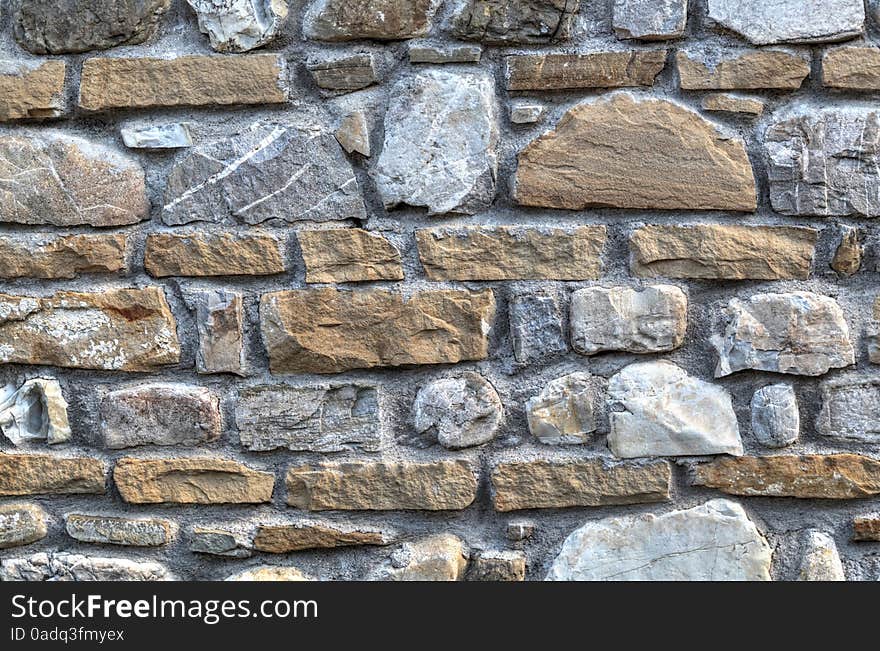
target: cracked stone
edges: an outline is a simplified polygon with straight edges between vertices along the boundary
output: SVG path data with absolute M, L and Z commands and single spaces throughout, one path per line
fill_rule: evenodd
M 488 44 L 543 44 L 570 40 L 573 22 L 579 10 L 580 1 L 576 0 L 464 0 L 458 4 L 457 11 L 452 20 L 452 35 L 463 40 L 476 40 Z
M 568 351 L 568 345 L 564 329 L 564 309 L 556 292 L 545 290 L 537 292 L 519 293 L 513 295 L 509 301 L 509 323 L 515 360 L 521 364 L 543 363 Z
M 307 68 L 311 73 L 316 85 L 320 88 L 333 91 L 350 92 L 369 87 L 379 81 L 374 58 L 370 52 L 366 54 L 357 54 L 329 60 L 313 61 L 307 64 Z
M 687 20 L 688 0 L 614 0 L 612 24 L 615 35 L 618 39 L 634 39 L 650 41 L 674 39 L 684 35 Z
M 288 15 L 288 0 L 186 0 L 191 8 L 196 12 L 200 31 L 208 36 L 212 48 L 219 52 L 244 52 L 266 45 L 278 36 Z
M 169 123 L 157 125 L 130 125 L 120 129 L 120 134 L 126 147 L 137 149 L 170 149 L 187 148 L 193 145 L 192 137 L 187 123 Z
M 139 519 L 71 514 L 66 517 L 66 530 L 69 536 L 80 542 L 126 546 L 156 547 L 161 546 L 169 542 L 171 537 L 171 525 L 168 521 L 153 519 Z
M 863 0 L 776 0 L 770 3 L 763 0 L 708 0 L 708 17 L 718 24 L 741 35 L 756 45 L 766 45 L 780 43 L 816 43 L 841 41 L 864 33 L 865 9 Z
M 336 139 L 346 152 L 350 153 L 357 153 L 369 158 L 371 154 L 371 149 L 369 135 L 369 128 L 364 111 L 356 111 L 344 117 L 335 133 Z
M 496 389 L 479 373 L 467 372 L 458 377 L 444 378 L 432 382 L 420 389 L 412 407 L 412 417 L 416 432 L 436 440 L 445 448 L 454 450 L 486 444 L 495 437 L 503 417 L 503 408 Z
M 38 504 L 16 503 L 0 504 L 0 549 L 6 549 L 30 544 L 45 538 L 47 534 L 47 514 Z
M 9 558 L 0 562 L 0 581 L 164 581 L 173 579 L 167 569 L 159 563 L 118 558 L 91 557 L 75 554 L 56 552 L 36 554 L 22 558 Z
M 511 91 L 563 90 L 589 88 L 609 88 L 651 86 L 665 65 L 666 50 L 635 50 L 623 51 L 596 52 L 581 54 L 541 54 L 513 55 L 505 57 L 507 89 Z
M 194 311 L 199 342 L 196 358 L 196 369 L 199 374 L 230 373 L 242 376 L 246 374 L 246 364 L 243 340 L 244 314 L 242 297 L 240 293 L 219 289 L 194 292 L 186 296 L 188 305 Z
M 66 66 L 63 61 L 53 60 L 34 62 L 7 60 L 0 60 L 0 122 L 24 119 L 42 119 L 58 117 L 66 113 L 66 104 L 64 94 L 64 85 Z
M 33 378 L 25 382 L 17 389 L 13 383 L 0 388 L 0 431 L 15 446 L 40 440 L 50 445 L 66 442 L 72 437 L 67 412 L 68 405 L 63 395 L 59 381 L 51 378 Z
M 549 381 L 539 395 L 529 399 L 525 406 L 529 430 L 541 443 L 549 445 L 562 445 L 586 443 L 591 435 L 597 428 L 596 416 L 599 409 L 601 385 L 600 380 L 585 372 L 577 372 Z
M 798 89 L 810 72 L 810 64 L 801 54 L 780 50 L 728 50 L 720 52 L 714 49 L 710 51 L 678 51 L 676 59 L 681 89 L 696 90 Z
M 441 0 L 362 0 L 353 4 L 350 0 L 314 0 L 306 12 L 303 21 L 303 34 L 310 39 L 337 42 L 363 39 L 386 40 L 401 40 L 424 36 L 430 31 L 434 14 Z
M 405 543 L 393 552 L 390 558 L 370 573 L 369 580 L 376 581 L 458 581 L 463 580 L 468 561 L 469 552 L 462 540 L 453 534 L 443 533 L 419 540 Z
M 331 522 L 301 521 L 293 524 L 273 525 L 260 525 L 253 541 L 254 549 L 261 552 L 281 554 L 312 549 L 329 549 L 350 546 L 375 545 L 382 546 L 392 543 L 392 536 L 380 530 L 336 524 Z
M 824 382 L 821 386 L 822 408 L 816 422 L 816 431 L 821 435 L 845 442 L 852 441 L 869 444 L 880 444 L 880 378 L 872 376 L 838 378 Z
M 847 581 L 834 538 L 823 532 L 812 530 L 807 532 L 798 578 L 799 581 Z
M 777 384 L 764 387 L 755 391 L 751 400 L 751 425 L 752 433 L 760 444 L 768 448 L 780 448 L 788 446 L 794 443 L 798 440 L 800 428 L 800 420 L 797 399 L 793 386 L 784 384 Z

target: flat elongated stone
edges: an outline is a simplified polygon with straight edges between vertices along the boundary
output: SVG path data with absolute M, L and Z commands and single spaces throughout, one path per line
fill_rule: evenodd
M 244 52 L 260 47 L 274 40 L 279 34 L 288 14 L 288 2 L 284 0 L 187 0 L 189 5 L 196 12 L 200 31 L 208 36 L 213 49 L 220 52 Z
M 138 561 L 120 558 L 87 557 L 82 555 L 56 552 L 45 553 L 41 552 L 24 558 L 10 558 L 0 562 L 0 581 L 160 581 L 173 580 L 166 567 L 151 561 Z
M 674 511 L 660 515 L 648 514 L 607 518 L 585 524 L 566 539 L 546 578 L 553 581 L 594 581 L 598 580 L 641 581 L 769 581 L 772 549 L 740 505 L 728 500 L 716 499 L 691 509 Z
M 72 279 L 83 273 L 113 273 L 125 270 L 126 236 L 122 234 L 90 234 L 86 235 L 46 236 L 16 236 L 0 237 L 0 278 Z
M 302 386 L 268 385 L 245 388 L 240 391 L 235 411 L 235 418 L 242 445 L 250 451 L 263 451 L 279 449 L 325 452 L 337 452 L 349 449 L 357 449 L 374 452 L 381 448 L 382 434 L 378 392 L 375 386 L 346 384 L 342 385 L 316 385 Z
M 320 88 L 335 91 L 349 92 L 362 89 L 377 83 L 379 79 L 374 60 L 373 54 L 357 54 L 328 60 L 318 60 L 310 62 L 307 66 L 316 84 Z
M 861 516 L 853 518 L 853 535 L 852 540 L 860 542 L 880 542 L 880 515 L 870 515 L 866 516 Z
M 482 47 L 478 45 L 454 45 L 444 46 L 412 42 L 408 47 L 409 63 L 414 64 L 420 64 L 424 63 L 437 64 L 468 63 L 479 63 L 482 55 Z
M 823 532 L 812 530 L 807 532 L 798 579 L 800 581 L 845 581 L 846 577 L 836 544 L 831 536 Z
M 454 535 L 446 533 L 432 536 L 419 540 L 405 543 L 393 552 L 390 558 L 371 573 L 368 580 L 379 581 L 458 581 L 463 579 L 468 562 L 468 552 L 462 540 Z
M 314 0 L 305 14 L 303 28 L 304 35 L 310 39 L 339 42 L 362 39 L 389 40 L 407 39 L 425 35 L 430 31 L 432 18 L 441 0 L 369 0 L 353 3 L 348 0 Z
M 503 416 L 503 408 L 500 398 L 491 383 L 478 373 L 468 372 L 460 376 L 439 379 L 421 387 L 412 406 L 413 424 L 417 432 L 435 439 L 447 449 L 459 449 L 485 444 L 495 437 Z
M 701 104 L 704 111 L 724 113 L 728 113 L 748 117 L 756 117 L 763 114 L 765 107 L 765 102 L 760 99 L 746 97 L 742 97 L 725 93 L 713 93 L 703 97 Z
M 518 363 L 527 364 L 544 362 L 569 351 L 564 329 L 564 310 L 557 293 L 547 290 L 534 293 L 519 293 L 511 296 L 508 307 L 510 327 L 514 356 Z
M 541 104 L 526 103 L 514 103 L 510 108 L 510 120 L 512 124 L 533 124 L 541 121 L 546 111 L 546 107 Z
M 498 463 L 491 472 L 494 510 L 503 512 L 524 509 L 577 507 L 650 503 L 669 500 L 671 473 L 669 465 L 661 460 L 640 465 L 629 463 L 615 463 L 605 459 L 589 459 L 552 461 L 540 460 Z
M 73 458 L 44 455 L 0 454 L 0 496 L 13 496 L 49 494 L 103 494 L 105 490 L 104 464 L 96 458 Z
M 366 215 L 360 189 L 349 162 L 335 138 L 318 126 L 310 125 L 299 126 L 256 123 L 233 136 L 197 147 L 171 169 L 165 190 L 162 218 L 167 225 L 178 225 L 198 221 L 218 222 L 231 219 L 254 225 L 273 218 L 290 222 L 309 220 L 316 221 L 347 219 L 364 219 Z
M 726 321 L 723 333 L 713 339 L 719 357 L 714 376 L 721 377 L 746 369 L 815 376 L 825 374 L 829 369 L 848 366 L 855 363 L 853 347 L 849 338 L 849 329 L 842 310 L 834 299 L 813 293 L 800 291 L 783 294 L 757 294 L 746 300 L 732 299 L 724 311 Z
M 796 395 L 792 386 L 783 384 L 765 386 L 754 393 L 751 402 L 751 423 L 752 433 L 761 445 L 770 448 L 781 448 L 792 444 L 797 441 L 800 429 L 800 420 Z
M 880 443 L 880 377 L 869 376 L 865 377 L 841 377 L 821 384 L 822 408 L 816 422 L 816 431 L 821 435 L 836 439 L 856 441 L 871 444 Z
M 456 38 L 479 41 L 490 44 L 539 44 L 569 40 L 574 19 L 580 4 L 577 0 L 464 0 L 452 20 L 452 33 Z
M 151 150 L 175 149 L 192 147 L 193 141 L 187 123 L 169 123 L 157 125 L 141 125 L 133 124 L 120 129 L 120 134 L 126 147 Z
M 276 553 L 281 554 L 311 549 L 329 549 L 347 546 L 374 545 L 389 545 L 393 538 L 380 530 L 342 525 L 329 522 L 301 521 L 293 524 L 273 525 L 259 525 L 253 541 L 254 549 L 261 552 Z
M 168 521 L 152 519 L 138 519 L 102 516 L 96 516 L 77 514 L 71 514 L 66 517 L 66 530 L 69 536 L 81 542 L 127 546 L 157 547 L 169 542 L 171 534 L 171 525 Z
M 757 280 L 805 279 L 809 277 L 819 231 L 810 228 L 779 226 L 738 226 L 707 224 L 685 226 L 665 225 L 652 225 L 636 229 L 630 237 L 631 267 L 634 274 L 643 277 L 657 277 L 738 280 L 752 279 Z
M 357 228 L 310 230 L 298 231 L 297 235 L 306 269 L 306 283 L 355 282 L 385 280 L 402 280 L 404 277 L 400 253 L 392 243 L 380 234 Z
M 198 372 L 203 374 L 224 373 L 245 374 L 246 368 L 243 339 L 244 315 L 242 294 L 219 289 L 196 292 L 188 297 L 188 303 L 195 313 L 199 342 L 196 358 L 196 367 Z
M 217 106 L 285 103 L 288 99 L 287 72 L 285 58 L 274 54 L 254 54 L 235 58 L 216 55 L 185 55 L 167 59 L 149 58 L 96 57 L 87 59 L 83 65 L 78 105 L 85 110 L 96 111 L 118 108 L 148 108 L 190 106 Z
M 467 577 L 468 581 L 507 581 L 516 582 L 525 580 L 526 568 L 526 557 L 523 551 L 493 550 L 487 550 L 480 553 L 477 557 L 473 559 L 469 568 Z
M 328 463 L 317 466 L 293 466 L 288 471 L 286 481 L 288 491 L 287 502 L 290 506 L 311 511 L 336 510 L 424 510 L 428 511 L 459 510 L 467 507 L 476 499 L 477 483 L 472 466 L 465 460 L 446 460 L 428 463 L 420 463 L 403 461 L 373 462 Z
M 146 269 L 153 277 L 182 276 L 272 275 L 285 272 L 279 241 L 271 235 L 252 233 L 242 234 L 193 232 L 184 234 L 164 233 L 152 233 L 147 236 L 144 263 Z
M 0 549 L 6 549 L 30 544 L 47 537 L 46 512 L 36 504 L 17 503 L 0 504 Z
M 630 51 L 614 51 L 579 54 L 542 54 L 514 55 L 506 57 L 506 79 L 508 91 L 561 90 L 589 88 L 608 88 L 652 86 L 665 64 L 667 50 L 634 50 Z
M 134 224 L 149 217 L 149 202 L 146 195 L 144 170 L 137 161 L 99 144 L 76 137 L 44 130 L 39 136 L 13 135 L 0 136 L 0 221 L 22 224 L 48 224 L 62 227 L 84 225 L 102 227 Z
M 121 458 L 116 464 L 112 476 L 123 501 L 134 504 L 172 503 L 183 504 L 253 504 L 271 501 L 275 477 L 272 473 L 255 471 L 242 464 L 230 460 L 202 457 L 187 458 L 155 459 Z
M 41 119 L 59 117 L 65 113 L 64 85 L 66 66 L 63 61 L 51 60 L 36 63 L 1 60 L 0 65 L 0 122 L 25 119 Z
M 781 50 L 733 51 L 713 52 L 681 51 L 677 53 L 676 60 L 681 88 L 688 90 L 786 89 L 793 90 L 799 88 L 804 80 L 810 73 L 810 65 L 801 55 Z
M 776 0 L 772 3 L 761 0 L 708 0 L 708 17 L 724 27 L 740 34 L 755 44 L 830 42 L 844 40 L 864 32 L 865 10 L 863 0 Z
M 788 497 L 811 499 L 849 499 L 869 497 L 880 494 L 880 461 L 856 454 L 841 454 L 825 455 L 811 454 L 807 455 L 784 455 L 761 457 L 729 457 L 698 465 L 695 472 L 694 484 L 717 489 L 729 494 L 751 496 Z
M 270 368 L 273 373 L 297 372 L 336 373 L 358 368 L 393 367 L 405 365 L 450 363 L 487 358 L 488 352 L 488 334 L 494 318 L 495 302 L 492 291 L 438 290 L 416 292 L 405 300 L 402 294 L 376 290 L 346 292 L 327 287 L 326 289 L 286 291 L 264 294 L 260 306 L 262 338 L 270 359 Z
M 689 110 L 666 100 L 638 100 L 627 94 L 616 94 L 610 97 L 579 105 L 568 111 L 554 130 L 536 139 L 519 154 L 515 183 L 515 199 L 520 205 L 578 210 L 599 206 L 640 209 L 753 211 L 757 205 L 753 172 L 742 141 L 723 136 L 714 125 Z
M 66 442 L 71 438 L 71 432 L 67 411 L 68 404 L 65 399 L 59 382 L 52 378 L 31 378 L 18 387 L 12 384 L 0 388 L 0 432 L 16 446 L 26 443 L 38 441 L 51 445 Z
M 574 228 L 500 226 L 490 227 L 442 228 L 416 231 L 416 237 L 420 259 L 429 280 L 585 280 L 598 278 L 601 268 L 601 256 L 606 240 L 606 226 L 586 226 Z
M 189 549 L 195 553 L 207 554 L 224 557 L 237 558 L 249 558 L 252 554 L 249 540 L 245 540 L 238 527 L 222 528 L 194 526 Z
M 176 324 L 161 287 L 109 289 L 101 293 L 60 292 L 48 297 L 13 296 L 0 294 L 0 363 L 31 364 L 106 370 L 147 371 L 179 361 L 180 347 L 175 328 Z
M 614 0 L 612 24 L 615 35 L 620 39 L 636 39 L 650 41 L 673 39 L 683 36 L 686 25 L 688 5 L 688 0 Z
M 597 429 L 597 413 L 599 409 L 600 393 L 600 380 L 587 373 L 575 372 L 548 382 L 540 394 L 529 399 L 525 406 L 527 421 L 530 433 L 542 443 L 549 445 L 579 444 L 587 442 L 591 433 Z
M 880 48 L 872 47 L 854 47 L 848 46 L 826 50 L 822 60 L 822 82 L 825 87 L 849 90 L 880 90 Z
M 305 574 L 297 568 L 293 567 L 265 566 L 260 566 L 236 573 L 223 580 L 228 581 L 263 582 L 292 582 L 313 581 L 314 579 Z

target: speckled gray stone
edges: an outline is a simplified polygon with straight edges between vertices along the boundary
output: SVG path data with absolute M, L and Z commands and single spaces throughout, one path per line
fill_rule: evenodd
M 684 34 L 687 16 L 688 0 L 614 0 L 612 25 L 616 36 L 621 39 L 635 39 L 652 41 L 678 38 Z
M 777 43 L 827 42 L 841 41 L 864 32 L 865 13 L 864 0 L 708 0 L 708 16 L 720 25 L 740 34 L 756 45 L 765 45 Z
M 751 402 L 751 423 L 752 433 L 760 444 L 769 448 L 780 448 L 788 446 L 796 442 L 799 436 L 800 426 L 799 413 L 796 394 L 792 386 L 784 384 L 777 384 L 764 387 L 754 392 Z

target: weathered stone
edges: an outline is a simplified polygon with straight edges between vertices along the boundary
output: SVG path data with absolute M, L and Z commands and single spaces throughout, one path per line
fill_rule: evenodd
M 184 276 L 269 275 L 285 272 L 285 267 L 278 240 L 269 234 L 247 233 L 238 234 L 226 233 L 191 232 L 182 234 L 174 233 L 151 233 L 147 237 L 144 259 L 145 268 L 153 277 Z
M 650 514 L 607 518 L 585 524 L 566 539 L 546 578 L 555 581 L 592 581 L 596 580 L 641 581 L 769 581 L 772 549 L 740 505 L 729 500 L 717 499 L 690 509 L 674 511 L 658 515 Z
M 253 555 L 248 542 L 244 540 L 242 535 L 236 530 L 194 526 L 189 548 L 191 552 L 233 558 L 247 558 Z
M 704 111 L 715 112 L 728 113 L 751 117 L 757 117 L 763 114 L 765 107 L 764 101 L 760 99 L 743 97 L 724 93 L 713 93 L 703 97 L 701 105 Z
M 631 265 L 634 274 L 641 277 L 657 277 L 738 280 L 752 279 L 757 280 L 808 279 L 819 231 L 810 228 L 779 226 L 739 226 L 707 224 L 685 226 L 667 225 L 650 225 L 635 230 L 630 237 Z
M 865 12 L 863 0 L 778 0 L 771 2 L 760 0 L 708 0 L 708 17 L 724 27 L 740 34 L 754 44 L 833 42 L 847 39 L 864 32 Z
M 254 54 L 240 57 L 227 57 L 220 55 L 187 55 L 170 58 L 145 58 L 99 57 L 86 59 L 83 65 L 79 96 L 79 106 L 91 112 L 117 108 L 148 108 L 190 106 L 218 106 L 286 103 L 288 99 L 288 74 L 284 57 L 274 54 Z
M 169 123 L 157 125 L 141 125 L 133 124 L 120 129 L 120 134 L 125 145 L 130 148 L 141 149 L 174 149 L 191 147 L 193 142 L 187 123 Z
M 510 109 L 510 121 L 514 124 L 533 124 L 541 121 L 546 111 L 545 106 L 540 104 L 522 103 L 514 103 Z
M 524 581 L 526 572 L 526 557 L 522 551 L 510 551 L 489 550 L 480 552 L 472 561 L 466 578 L 470 581 L 513 582 Z
M 851 215 L 880 216 L 880 175 L 877 171 L 876 162 L 880 156 L 880 113 L 869 109 L 849 107 L 844 109 L 810 110 L 773 123 L 766 131 L 764 145 L 767 157 L 771 204 L 775 211 L 788 215 L 843 216 Z
M 519 154 L 515 185 L 515 199 L 520 205 L 578 210 L 593 207 L 751 211 L 757 207 L 754 175 L 742 141 L 722 135 L 714 125 L 691 111 L 669 101 L 656 99 L 638 100 L 627 94 L 616 94 L 611 97 L 581 104 L 568 111 L 554 130 L 536 139 Z
M 430 290 L 415 292 L 406 301 L 401 294 L 379 290 L 349 291 L 327 288 L 323 289 L 286 291 L 264 294 L 260 303 L 261 330 L 272 373 L 336 373 L 359 368 L 390 367 L 417 364 L 434 364 L 483 359 L 488 355 L 488 335 L 494 318 L 495 302 L 492 291 Z
M 96 458 L 73 458 L 44 455 L 0 454 L 0 496 L 8 496 L 64 494 L 103 494 L 105 490 L 104 464 Z
M 777 384 L 764 387 L 755 391 L 751 400 L 751 425 L 752 433 L 760 444 L 769 448 L 780 448 L 788 446 L 794 443 L 798 440 L 800 428 L 800 419 L 796 394 L 792 386 L 784 384 Z
M 404 277 L 400 253 L 392 243 L 380 234 L 356 228 L 297 231 L 297 235 L 306 269 L 305 279 L 307 283 L 361 282 L 383 280 L 403 280 Z
M 307 64 L 307 68 L 311 73 L 316 85 L 320 88 L 333 91 L 349 92 L 359 90 L 377 83 L 379 79 L 374 60 L 372 54 L 356 54 L 328 60 L 316 60 Z
M 410 43 L 408 48 L 409 60 L 410 64 L 419 64 L 423 63 L 438 64 L 467 63 L 479 63 L 482 55 L 482 47 L 478 45 L 452 45 L 444 46 L 420 43 Z
M 146 445 L 169 446 L 196 446 L 219 438 L 222 426 L 218 395 L 203 387 L 171 383 L 150 383 L 108 392 L 101 397 L 100 406 L 101 428 L 105 447 L 113 450 Z
M 0 278 L 72 279 L 83 273 L 114 273 L 125 269 L 126 236 L 122 234 L 90 234 L 80 235 L 48 236 L 44 235 L 0 237 Z
M 232 460 L 201 457 L 193 458 L 151 459 L 123 458 L 116 463 L 113 474 L 114 481 L 122 499 L 127 502 L 135 504 L 169 503 L 188 504 L 253 504 L 271 501 L 274 482 L 274 473 L 256 471 Z
M 288 0 L 187 0 L 191 8 L 196 12 L 200 31 L 208 36 L 213 49 L 220 52 L 244 52 L 260 47 L 274 40 L 279 33 L 288 15 Z
M 235 411 L 235 418 L 242 445 L 250 451 L 265 451 L 285 448 L 298 451 L 337 452 L 352 449 L 374 452 L 381 448 L 382 440 L 381 419 L 376 386 L 344 384 L 340 385 L 314 385 L 302 386 L 268 385 L 245 388 L 240 391 Z
M 861 542 L 880 542 L 880 515 L 870 515 L 866 516 L 861 516 L 853 518 L 853 536 L 851 540 Z
M 854 454 L 839 454 L 827 455 L 812 454 L 808 455 L 782 455 L 762 457 L 727 457 L 697 465 L 694 484 L 717 489 L 729 494 L 751 496 L 786 497 L 813 499 L 850 499 L 868 497 L 880 494 L 880 461 Z
M 704 52 L 678 51 L 676 59 L 681 89 L 692 90 L 782 89 L 793 90 L 799 88 L 804 80 L 810 73 L 810 65 L 801 55 L 781 50 L 763 50 L 729 51 L 719 52 L 715 49 Z
M 45 131 L 38 136 L 10 135 L 0 136 L 0 221 L 22 224 L 48 224 L 61 227 L 88 225 L 99 227 L 118 226 L 136 223 L 149 217 L 149 202 L 146 195 L 144 170 L 137 161 L 101 145 L 76 137 Z
M 241 294 L 221 289 L 200 291 L 191 294 L 187 297 L 190 308 L 194 310 L 199 342 L 196 358 L 196 369 L 200 374 L 228 373 L 242 375 L 246 374 L 246 366 L 243 341 L 244 314 Z
M 28 51 L 39 54 L 57 54 L 76 53 L 142 43 L 154 35 L 161 17 L 170 6 L 170 0 L 90 0 L 86 3 L 75 0 L 18 0 L 13 17 L 13 29 L 16 40 Z
M 15 503 L 0 504 L 0 549 L 6 549 L 30 544 L 47 537 L 46 512 L 36 504 Z
M 168 521 L 152 519 L 138 519 L 74 514 L 66 515 L 66 532 L 73 538 L 81 542 L 127 546 L 133 546 L 154 547 L 164 545 L 170 541 L 171 533 L 171 525 Z
M 350 164 L 335 138 L 316 126 L 299 126 L 256 123 L 232 137 L 194 148 L 189 155 L 171 169 L 166 186 L 162 219 L 167 225 L 178 225 L 195 221 L 219 222 L 231 218 L 252 225 L 274 218 L 290 222 L 366 218 L 362 195 Z
M 404 543 L 401 547 L 394 551 L 388 560 L 372 572 L 369 578 L 374 581 L 458 581 L 463 580 L 468 560 L 468 552 L 462 540 L 451 534 L 446 533 L 432 536 L 416 541 Z
M 818 531 L 812 530 L 807 532 L 798 578 L 799 581 L 847 581 L 836 545 L 832 537 L 825 533 Z
M 579 0 L 462 0 L 452 21 L 452 36 L 467 40 L 476 40 L 490 44 L 541 44 L 571 39 L 572 24 L 580 6 Z
M 13 383 L 0 388 L 0 431 L 15 446 L 40 440 L 50 445 L 66 442 L 72 437 L 67 412 L 68 404 L 64 398 L 60 384 L 56 379 L 39 377 L 25 381 L 18 389 Z
M 572 228 L 507 226 L 485 227 L 421 229 L 416 232 L 419 257 L 429 280 L 585 280 L 598 278 L 601 270 L 601 256 L 606 240 L 606 226 L 585 226 Z
M 165 567 L 152 561 L 136 561 L 128 559 L 116 558 L 86 557 L 82 555 L 57 552 L 35 554 L 22 558 L 10 558 L 0 562 L 0 581 L 165 581 L 173 578 Z
M 600 458 L 555 461 L 539 460 L 498 463 L 493 469 L 491 475 L 494 509 L 503 512 L 525 509 L 618 505 L 661 502 L 669 499 L 671 476 L 670 466 L 664 461 L 655 461 L 639 465 L 631 463 L 616 463 Z
M 853 227 L 844 225 L 839 225 L 840 239 L 834 255 L 830 263 L 831 268 L 835 271 L 846 276 L 850 276 L 854 274 L 859 270 L 862 260 L 862 248 L 859 239 L 859 230 Z
M 262 525 L 258 528 L 253 544 L 256 551 L 281 554 L 311 549 L 328 549 L 348 546 L 371 545 L 388 545 L 393 539 L 381 530 L 335 524 L 331 522 L 302 521 L 293 524 L 275 525 Z
M 294 567 L 260 566 L 236 573 L 223 580 L 228 581 L 265 582 L 265 581 L 278 582 L 290 582 L 311 581 L 315 580 Z
M 460 449 L 485 444 L 495 437 L 503 417 L 503 408 L 500 398 L 491 383 L 478 373 L 466 372 L 459 376 L 438 379 L 421 388 L 412 407 L 413 424 L 417 433 L 433 438 L 447 449 Z
M 576 291 L 572 296 L 571 313 L 572 344 L 575 351 L 585 355 L 591 355 L 604 351 L 624 351 L 642 353 L 669 351 L 679 347 L 683 343 L 687 325 L 687 296 L 679 287 L 666 285 L 656 285 L 637 289 L 628 287 L 588 288 Z
M 428 511 L 459 510 L 468 507 L 476 498 L 477 482 L 472 466 L 465 460 L 445 460 L 429 463 L 419 463 L 406 461 L 329 463 L 313 466 L 297 466 L 289 468 L 286 479 L 288 491 L 287 501 L 290 506 L 313 511 L 332 510 L 424 510 Z
M 508 523 L 505 529 L 505 537 L 514 542 L 520 542 L 531 538 L 537 528 L 534 522 L 526 520 L 516 520 Z
M 822 61 L 822 79 L 824 87 L 847 90 L 880 90 L 880 48 L 872 47 L 840 47 L 825 51 Z
M 364 39 L 387 40 L 402 40 L 426 35 L 430 31 L 432 18 L 441 0 L 369 0 L 353 3 L 348 0 L 314 0 L 305 14 L 303 28 L 304 35 L 310 39 L 337 42 Z
M 597 429 L 596 417 L 600 401 L 600 381 L 586 372 L 575 372 L 548 382 L 539 395 L 529 399 L 525 406 L 527 421 L 530 433 L 542 443 L 550 445 L 578 444 L 587 442 L 590 434 Z
M 561 90 L 591 88 L 609 88 L 651 86 L 665 65 L 666 50 L 632 50 L 585 53 L 581 54 L 540 54 L 514 55 L 506 57 L 506 77 L 507 87 L 509 91 Z
M 557 294 L 549 290 L 533 293 L 517 293 L 510 298 L 508 309 L 514 357 L 521 364 L 531 364 L 544 362 L 569 351 L 563 325 L 564 311 Z
M 385 135 L 384 144 L 375 173 L 377 188 L 386 208 L 392 208 L 400 204 L 427 208 L 429 215 L 453 213 L 473 214 L 489 207 L 495 198 L 498 159 L 496 149 L 498 139 L 497 108 L 493 80 L 484 74 L 452 73 L 437 69 L 406 77 L 394 86 L 385 116 Z
M 874 299 L 872 314 L 872 320 L 866 330 L 867 349 L 870 363 L 875 364 L 880 364 L 880 297 Z
M 690 376 L 682 369 L 669 361 L 655 361 L 629 365 L 610 379 L 607 395 L 611 406 L 608 446 L 615 455 L 622 458 L 722 454 L 741 455 L 743 451 L 738 424 L 730 396 L 725 389 Z
M 335 133 L 335 137 L 344 150 L 350 154 L 354 152 L 367 157 L 371 156 L 370 136 L 366 116 L 363 111 L 356 111 L 346 116 L 341 122 Z
M 673 39 L 683 36 L 686 25 L 688 4 L 688 0 L 614 0 L 612 24 L 615 35 L 620 39 L 635 39 L 651 41 Z
M 856 376 L 839 378 L 824 382 L 821 386 L 822 400 L 822 408 L 816 422 L 816 431 L 821 435 L 837 439 L 854 441 L 871 444 L 880 443 L 880 377 L 871 376 L 863 377 Z
M 813 293 L 801 291 L 783 294 L 768 293 L 755 295 L 746 300 L 732 299 L 723 312 L 726 321 L 723 333 L 712 340 L 720 356 L 714 376 L 721 377 L 746 369 L 815 376 L 822 375 L 832 368 L 841 368 L 855 363 L 853 347 L 849 338 L 849 329 L 842 310 L 834 299 Z
M 66 67 L 64 61 L 52 60 L 33 62 L 0 60 L 0 122 L 24 119 L 41 119 L 59 117 L 65 113 L 64 83 Z

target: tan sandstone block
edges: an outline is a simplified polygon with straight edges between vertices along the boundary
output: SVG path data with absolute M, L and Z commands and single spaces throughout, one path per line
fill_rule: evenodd
M 64 99 L 65 63 L 59 60 L 50 60 L 37 63 L 6 61 L 0 62 L 0 122 L 21 119 L 38 119 L 58 117 L 64 113 L 65 105 Z
M 194 232 L 181 234 L 165 233 L 153 233 L 147 237 L 145 253 L 145 268 L 153 277 L 184 276 L 267 275 L 283 273 L 285 269 L 278 240 L 270 235 L 257 234 L 201 233 Z
M 105 492 L 104 464 L 99 460 L 92 458 L 71 458 L 47 455 L 0 454 L 0 496 L 12 496 L 50 494 L 100 494 Z

